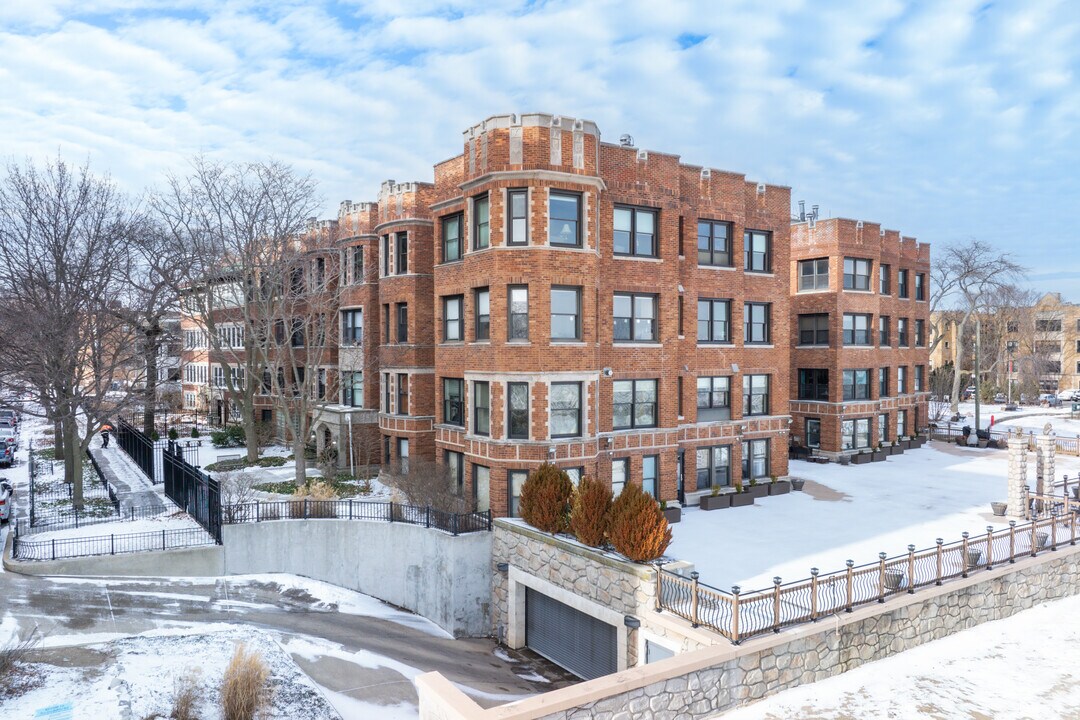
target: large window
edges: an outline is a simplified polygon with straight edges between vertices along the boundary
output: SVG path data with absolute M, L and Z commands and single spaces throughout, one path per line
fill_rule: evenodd
M 909 288 L 908 284 L 909 272 L 907 269 L 900 269 L 898 272 L 898 296 L 901 298 L 909 298 Z
M 907 369 L 904 365 L 897 367 L 897 390 L 899 394 L 903 394 L 907 392 Z
M 382 259 L 382 276 L 390 276 L 391 254 L 391 245 L 390 236 L 388 235 L 382 237 L 381 241 Z
M 463 295 L 443 297 L 443 342 L 463 341 L 464 337 L 463 304 Z
M 869 291 L 870 287 L 871 260 L 852 258 L 844 258 L 844 266 L 843 285 L 845 290 L 852 290 Z
M 730 377 L 716 377 L 697 377 L 697 421 L 701 422 L 730 419 Z
M 529 384 L 522 382 L 508 383 L 508 437 L 512 439 L 528 439 L 530 426 L 529 419 Z
M 475 323 L 475 339 L 478 341 L 485 341 L 490 339 L 490 293 L 487 287 L 475 290 L 474 297 Z
M 890 328 L 891 318 L 888 316 L 879 316 L 878 331 L 879 329 L 879 347 L 891 347 Z
M 870 369 L 845 369 L 843 372 L 843 401 L 862 400 L 870 398 Z
M 765 439 L 742 441 L 742 475 L 744 480 L 758 479 L 768 477 L 770 473 L 769 452 L 769 442 Z
M 766 273 L 771 272 L 771 233 L 762 231 L 746 230 L 744 234 L 744 269 L 749 272 L 755 272 Z
M 445 455 L 448 471 L 456 493 L 460 495 L 464 487 L 464 458 L 462 453 L 454 451 L 446 451 Z
M 341 323 L 342 345 L 348 345 L 353 346 L 362 344 L 363 330 L 362 309 L 351 309 L 341 311 Z
M 402 474 L 409 474 L 409 459 L 410 455 L 409 448 L 409 440 L 406 438 L 398 438 L 397 441 L 399 469 Z
M 464 381 L 459 378 L 443 378 L 443 422 L 450 425 L 464 426 L 463 402 L 464 394 Z
M 408 308 L 407 303 L 398 303 L 396 315 L 397 319 L 397 342 L 405 344 L 408 340 Z
M 731 305 L 731 300 L 702 299 L 697 301 L 697 335 L 699 343 L 731 343 L 730 333 Z
M 507 245 L 528 245 L 528 191 L 523 189 L 508 190 L 509 217 L 507 225 L 508 232 Z
M 915 297 L 916 301 L 926 301 L 926 275 L 922 273 L 917 273 L 915 276 Z
M 642 457 L 642 490 L 655 499 L 658 498 L 659 456 L 655 455 L 651 455 Z
M 770 375 L 743 375 L 744 400 L 743 405 L 743 416 L 764 415 L 769 414 L 769 385 Z
M 657 211 L 626 207 L 614 207 L 614 218 L 613 250 L 615 255 L 626 255 L 646 257 L 655 257 L 657 253 L 656 231 L 657 219 Z
M 909 332 L 908 334 L 909 320 L 906 318 L 898 318 L 898 341 L 900 347 L 909 347 Z
M 925 334 L 925 321 L 922 319 L 915 319 L 915 347 L 923 347 L 926 341 Z
M 522 489 L 528 477 L 528 471 L 524 470 L 512 470 L 508 472 L 508 516 L 517 518 L 520 514 L 520 498 Z
M 698 265 L 709 266 L 730 267 L 733 265 L 731 247 L 731 227 L 729 223 L 705 221 L 699 221 L 697 228 Z
M 878 443 L 882 443 L 889 442 L 888 423 L 888 413 L 882 413 L 877 416 Z
M 798 261 L 798 290 L 801 292 L 819 290 L 827 290 L 829 286 L 829 262 L 828 258 L 815 259 Z
M 731 485 L 730 462 L 730 446 L 715 446 L 696 449 L 696 491 L 708 490 L 714 487 L 725 487 Z
M 611 487 L 613 495 L 617 498 L 625 487 L 627 479 L 629 475 L 629 458 L 620 458 L 612 460 L 612 474 Z
M 813 369 L 798 369 L 798 397 L 800 400 L 829 401 L 829 374 L 828 369 Z
M 408 274 L 408 237 L 407 232 L 399 232 L 396 236 L 396 259 L 395 274 L 400 275 Z
M 477 512 L 484 512 L 490 510 L 490 468 L 485 466 L 477 465 L 473 465 L 473 496 L 475 503 Z
M 460 213 L 442 218 L 442 259 L 444 263 L 460 260 L 462 256 L 462 237 L 463 217 Z
M 914 368 L 914 388 L 915 392 L 921 392 L 925 390 L 925 366 L 921 365 L 916 365 Z
M 551 290 L 551 340 L 581 340 L 581 314 L 580 310 L 581 292 L 580 288 L 574 287 L 559 287 L 553 286 Z
M 871 315 L 865 314 L 844 314 L 843 319 L 843 341 L 845 346 L 866 346 L 871 345 L 871 337 L 870 333 L 871 321 Z
M 890 386 L 889 377 L 890 373 L 888 367 L 881 367 L 878 371 L 879 397 L 883 398 L 890 396 Z
M 473 199 L 473 250 L 488 248 L 490 241 L 489 204 L 489 196 L 486 194 Z
M 360 284 L 364 282 L 364 275 L 363 246 L 355 246 L 349 249 L 351 253 L 351 276 L 349 279 L 352 284 Z
M 480 381 L 474 381 L 473 386 L 473 433 L 479 435 L 490 435 L 490 386 L 488 382 Z
M 364 395 L 363 372 L 358 371 L 342 373 L 341 381 L 342 385 L 342 404 L 351 407 L 363 407 L 364 401 Z
M 771 341 L 770 324 L 771 305 L 767 303 L 748 303 L 744 303 L 744 344 L 767 344 Z
M 527 340 L 529 336 L 529 313 L 528 286 L 508 286 L 508 340 Z
M 569 383 L 552 383 L 550 387 L 549 407 L 550 411 L 550 437 L 577 437 L 581 435 L 582 419 L 582 408 L 581 397 L 582 385 L 578 381 Z
M 656 295 L 615 293 L 613 301 L 613 340 L 621 341 L 653 342 L 657 340 L 656 311 L 657 299 Z
M 657 380 L 622 380 L 613 382 L 613 429 L 618 429 L 657 427 Z
M 841 450 L 863 449 L 870 447 L 870 418 L 861 418 L 852 420 L 845 420 L 841 422 Z
M 804 314 L 798 316 L 799 330 L 799 345 L 818 345 L 827 346 L 829 342 L 829 314 Z
M 898 410 L 897 415 L 897 439 L 907 435 L 907 410 Z
M 580 247 L 582 243 L 580 222 L 581 196 L 576 194 L 551 191 L 549 197 L 549 245 Z

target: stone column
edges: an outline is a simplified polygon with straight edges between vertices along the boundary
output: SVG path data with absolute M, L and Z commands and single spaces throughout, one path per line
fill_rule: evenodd
M 1025 519 L 1024 496 L 1024 491 L 1026 487 L 1028 438 L 1019 433 L 1009 436 L 1007 440 L 1008 450 L 1008 480 L 1007 515 L 1011 518 L 1021 520 Z
M 1044 427 L 1044 433 L 1036 438 L 1036 451 L 1040 469 L 1036 489 L 1037 494 L 1051 494 L 1055 470 L 1056 437 L 1049 423 Z

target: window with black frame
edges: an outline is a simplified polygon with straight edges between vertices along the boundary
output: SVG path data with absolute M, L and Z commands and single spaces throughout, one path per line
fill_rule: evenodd
M 514 246 L 523 246 L 528 244 L 528 209 L 527 205 L 528 191 L 524 189 L 514 189 L 508 191 L 507 195 L 509 208 L 509 217 L 507 225 L 508 234 L 507 245 Z
M 529 340 L 529 310 L 528 287 L 523 285 L 508 286 L 508 340 Z
M 844 257 L 844 263 L 843 286 L 845 290 L 870 291 L 871 261 L 866 259 L 852 258 Z
M 808 292 L 820 290 L 829 290 L 829 258 L 820 258 L 818 259 L 802 260 L 798 262 L 798 292 Z
M 771 233 L 757 230 L 745 230 L 744 235 L 744 268 L 745 272 L 768 273 L 772 272 L 771 259 Z
M 511 518 L 520 516 L 520 499 L 522 489 L 528 477 L 528 471 L 524 470 L 510 470 L 507 475 L 508 485 L 508 514 Z
M 726 487 L 731 485 L 730 460 L 730 446 L 718 446 L 697 448 L 695 453 L 696 465 L 696 491 L 709 490 L 713 487 Z
M 657 211 L 639 208 L 615 206 L 614 210 L 613 227 L 613 251 L 615 255 L 646 257 L 657 257 L 656 231 L 657 221 Z
M 443 297 L 443 342 L 461 342 L 464 338 L 463 295 Z
M 581 289 L 577 287 L 559 287 L 553 286 L 551 290 L 551 340 L 581 340 Z
M 512 439 L 529 439 L 529 428 L 529 384 L 522 382 L 508 383 L 508 437 Z
M 475 330 L 475 339 L 478 341 L 486 341 L 490 339 L 490 293 L 488 288 L 480 288 L 474 291 Z
M 710 221 L 698 221 L 697 230 L 698 266 L 732 267 L 733 263 L 731 243 L 732 227 L 730 223 Z
M 613 382 L 613 430 L 657 427 L 657 380 L 622 380 Z
M 765 415 L 769 414 L 769 395 L 770 375 L 743 375 L 744 395 L 743 416 Z
M 550 418 L 550 434 L 551 438 L 570 437 L 577 437 L 581 435 L 582 421 L 582 409 L 581 396 L 582 386 L 580 382 L 566 382 L 562 383 L 551 383 L 549 404 Z
M 730 327 L 731 313 L 731 300 L 699 299 L 697 303 L 697 335 L 699 344 L 704 343 L 731 343 Z
M 408 308 L 407 303 L 397 303 L 397 342 L 405 344 L 408 340 Z
M 488 382 L 484 381 L 473 381 L 473 425 L 472 430 L 474 434 L 486 436 L 490 434 L 490 386 Z
M 656 500 L 659 496 L 659 455 L 650 455 L 642 457 L 642 480 L 641 482 L 643 491 Z
M 870 369 L 846 369 L 842 371 L 843 377 L 843 401 L 865 400 L 870 398 Z
M 749 303 L 744 303 L 744 344 L 769 344 L 771 340 L 770 322 L 771 308 L 771 303 Z
M 742 441 L 742 471 L 743 479 L 747 481 L 768 477 L 770 465 L 769 458 L 769 441 L 765 439 Z
M 656 320 L 657 316 L 657 295 L 647 294 L 616 293 L 613 298 L 613 340 L 617 342 L 655 342 L 657 338 Z
M 730 388 L 731 377 L 721 376 L 713 377 L 698 377 L 696 382 L 697 402 L 697 422 L 704 422 L 730 419 L 731 415 Z
M 549 244 L 555 246 L 581 247 L 581 195 L 572 193 L 550 191 L 548 204 L 549 216 Z
M 356 346 L 362 344 L 363 336 L 363 330 L 362 309 L 349 309 L 341 311 L 341 344 L 345 346 Z
M 446 263 L 460 260 L 462 256 L 462 237 L 463 217 L 461 212 L 442 218 L 442 262 Z
M 490 231 L 489 214 L 490 208 L 488 195 L 484 194 L 473 199 L 473 249 L 478 250 L 488 248 L 490 241 Z
M 816 314 L 802 314 L 798 315 L 799 337 L 799 344 L 809 346 L 829 346 L 829 315 L 821 312 Z
M 828 401 L 829 389 L 829 369 L 804 368 L 798 370 L 798 396 L 799 400 Z
M 821 422 L 819 418 L 807 418 L 805 423 L 806 441 L 806 446 L 810 448 L 820 448 Z
M 463 404 L 464 392 L 464 380 L 460 378 L 443 378 L 443 423 L 453 425 L 464 426 Z
M 855 314 L 845 313 L 843 317 L 843 340 L 845 346 L 867 346 L 872 345 L 870 328 L 872 315 L 866 314 Z

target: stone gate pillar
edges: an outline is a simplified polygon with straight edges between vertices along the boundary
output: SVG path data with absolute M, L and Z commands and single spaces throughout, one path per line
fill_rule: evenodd
M 1037 480 L 1036 493 L 1041 494 L 1051 494 L 1055 470 L 1056 437 L 1049 422 L 1043 427 L 1043 433 L 1036 440 L 1036 451 L 1040 469 L 1040 474 Z
M 1018 431 L 1015 435 L 1011 434 L 1007 437 L 1008 455 L 1008 480 L 1007 515 L 1011 518 L 1021 520 L 1025 518 L 1025 509 L 1024 492 L 1027 480 L 1027 463 L 1028 439 Z

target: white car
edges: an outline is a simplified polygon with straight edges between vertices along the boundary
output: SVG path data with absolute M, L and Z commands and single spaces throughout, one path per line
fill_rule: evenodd
M 1080 399 L 1080 391 L 1068 389 L 1062 391 L 1058 394 L 1058 398 L 1063 401 L 1075 401 Z
M 7 480 L 0 479 L 0 522 L 6 522 L 10 520 L 14 512 L 13 487 Z

